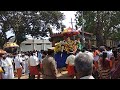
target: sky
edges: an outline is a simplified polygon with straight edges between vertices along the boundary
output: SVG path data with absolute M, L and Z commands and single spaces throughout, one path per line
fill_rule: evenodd
M 63 20 L 63 24 L 66 25 L 66 28 L 71 27 L 72 27 L 71 23 L 69 22 L 71 22 L 71 18 L 72 18 L 72 22 L 75 22 L 75 15 L 73 15 L 77 12 L 75 11 L 62 11 L 60 12 L 64 13 L 65 17 L 65 20 Z M 75 23 L 73 23 L 73 28 L 75 28 Z
M 75 11 L 60 11 L 65 15 L 65 19 L 61 22 L 67 27 L 65 28 L 72 27 L 71 23 L 69 22 L 71 22 L 71 18 L 72 18 L 72 22 L 75 22 L 74 18 L 75 20 L 75 15 L 73 15 L 77 12 Z M 7 34 L 7 38 L 8 37 L 15 35 L 10 31 L 9 31 L 5 34 Z M 75 23 L 73 23 L 73 28 L 75 28 Z M 58 31 L 54 30 L 52 31 L 55 33 Z

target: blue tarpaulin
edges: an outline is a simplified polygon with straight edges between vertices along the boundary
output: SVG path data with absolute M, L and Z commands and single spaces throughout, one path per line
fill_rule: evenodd
M 66 62 L 65 64 L 67 57 L 70 55 L 65 52 L 61 52 L 63 53 L 59 52 L 55 54 L 54 57 L 57 63 L 57 68 L 61 68 L 66 66 Z M 61 54 L 62 54 L 62 55 L 61 56 Z

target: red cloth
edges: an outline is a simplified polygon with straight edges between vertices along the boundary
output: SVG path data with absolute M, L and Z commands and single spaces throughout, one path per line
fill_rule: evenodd
M 67 70 L 68 70 L 68 74 L 69 76 L 74 75 L 75 75 L 75 71 L 74 66 L 72 66 L 68 65 Z
M 40 68 L 42 69 L 42 64 L 40 64 Z
M 22 75 L 22 68 L 18 68 L 17 71 L 17 73 L 16 73 L 19 79 Z
M 30 66 L 30 74 L 33 75 L 39 75 L 39 72 L 37 66 Z

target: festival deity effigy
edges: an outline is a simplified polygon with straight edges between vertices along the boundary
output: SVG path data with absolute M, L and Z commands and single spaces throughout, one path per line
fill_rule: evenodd
M 62 32 L 56 33 L 51 35 L 50 41 L 51 41 L 53 45 L 52 45 L 54 48 L 54 57 L 57 63 L 57 67 L 60 68 L 64 67 L 66 64 L 65 65 L 66 59 L 69 55 L 70 52 L 73 52 L 75 54 L 79 52 L 80 51 L 82 51 L 83 47 L 82 42 L 81 44 L 82 32 L 81 30 L 73 30 L 73 29 L 69 27 L 70 28 L 65 28 Z M 85 43 L 85 47 L 89 48 L 91 47 L 90 43 L 87 42 L 90 41 L 91 36 L 93 35 L 92 33 L 84 32 L 85 36 L 85 41 L 86 39 Z
M 67 39 L 68 40 L 64 40 L 59 42 L 55 44 L 55 50 L 54 48 L 55 53 L 60 52 L 67 52 L 69 54 L 70 51 L 74 51 L 73 52 L 78 48 L 79 44 L 78 45 L 76 40 L 71 40 L 69 36 Z
M 73 52 L 75 54 L 78 48 L 80 48 L 80 44 L 81 44 L 79 40 L 78 38 L 78 40 L 74 39 L 70 39 L 72 38 L 76 35 L 79 35 L 79 31 L 74 31 L 70 28 L 68 28 L 64 30 L 61 34 L 63 35 L 64 39 L 56 43 L 55 44 L 54 53 L 55 51 L 55 60 L 56 60 L 58 65 L 56 66 L 61 67 L 65 66 L 65 62 L 67 57 L 68 57 L 70 52 Z

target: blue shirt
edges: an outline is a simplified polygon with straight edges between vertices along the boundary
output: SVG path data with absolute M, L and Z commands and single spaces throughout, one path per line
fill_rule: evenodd
M 42 59 L 42 55 L 41 52 L 38 52 L 38 58 L 41 62 Z

